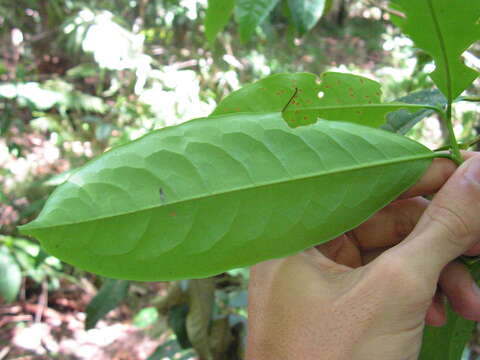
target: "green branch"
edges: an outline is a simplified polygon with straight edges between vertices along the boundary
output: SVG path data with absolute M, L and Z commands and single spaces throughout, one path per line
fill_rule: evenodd
M 445 122 L 446 127 L 448 131 L 449 139 L 449 144 L 451 153 L 454 161 L 459 165 L 463 162 L 463 158 L 460 152 L 460 148 L 455 135 L 453 127 L 452 118 L 452 104 L 450 100 L 447 106 L 446 115 L 443 119 Z

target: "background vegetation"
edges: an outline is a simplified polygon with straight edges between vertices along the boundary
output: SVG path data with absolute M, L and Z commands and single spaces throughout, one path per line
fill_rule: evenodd
M 318 74 L 326 70 L 349 71 L 382 81 L 385 99 L 392 100 L 432 86 L 426 72 L 432 69 L 431 59 L 419 50 L 390 23 L 390 11 L 385 1 L 333 0 L 320 21 L 299 21 L 294 12 L 302 1 L 278 1 L 258 27 L 245 28 L 241 21 L 229 21 L 216 37 L 206 17 L 207 0 L 120 0 L 115 2 L 99 0 L 0 0 L 0 229 L 0 359 L 26 358 L 37 359 L 242 359 L 245 339 L 247 269 L 238 269 L 210 279 L 163 283 L 140 283 L 105 279 L 74 269 L 42 251 L 35 240 L 20 236 L 16 227 L 34 218 L 55 186 L 61 183 L 71 170 L 108 149 L 138 137 L 152 130 L 209 114 L 221 98 L 242 85 L 273 73 L 306 71 Z M 445 130 L 433 116 L 418 125 L 408 134 L 435 149 L 444 143 Z M 480 128 L 477 105 L 467 102 L 458 107 L 456 131 L 464 137 L 472 137 Z M 480 68 L 480 48 L 478 44 L 465 55 L 472 67 Z M 465 357 L 475 359 L 478 347 L 475 339 Z M 478 82 L 470 95 L 480 96 Z

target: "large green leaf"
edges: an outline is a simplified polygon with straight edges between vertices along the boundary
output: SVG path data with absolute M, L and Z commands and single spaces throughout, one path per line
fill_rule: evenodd
M 229 21 L 234 9 L 235 1 L 233 0 L 209 0 L 205 18 L 205 32 L 207 39 L 210 43 L 213 43 L 217 35 L 226 25 Z
M 327 0 L 288 0 L 288 6 L 289 6 L 293 21 L 300 34 L 303 35 L 313 28 L 324 13 L 329 5 Z
M 20 267 L 7 247 L 1 245 L 0 250 L 0 298 L 3 298 L 5 302 L 9 302 L 14 301 L 17 296 L 21 286 L 22 275 Z
M 436 68 L 431 77 L 450 102 L 462 93 L 478 76 L 478 72 L 466 66 L 460 56 L 473 44 L 480 39 L 480 0 L 391 0 L 392 4 L 404 12 L 405 18 L 395 16 L 394 21 L 414 41 L 417 46 L 430 54 L 435 60 Z
M 87 330 L 95 327 L 97 322 L 120 304 L 128 294 L 129 282 L 124 280 L 109 279 L 105 279 L 105 281 L 96 295 L 87 306 L 86 312 L 87 318 L 86 316 L 85 326 Z
M 425 108 L 415 112 L 412 112 L 402 109 L 387 115 L 387 122 L 381 127 L 385 130 L 401 134 L 406 134 L 411 128 L 424 119 L 432 115 L 436 111 Z M 395 101 L 412 104 L 426 104 L 443 108 L 447 105 L 447 100 L 443 94 L 439 90 L 435 89 L 436 90 L 424 90 L 412 93 Z
M 460 360 L 468 342 L 472 337 L 475 326 L 475 322 L 463 318 L 454 312 L 451 307 L 447 304 L 447 324 L 442 327 L 433 327 L 427 326 L 424 332 L 421 351 L 419 360 L 430 360 L 434 359 L 451 360 Z
M 235 16 L 236 20 L 239 25 L 239 31 L 242 42 L 245 42 L 249 40 L 253 34 L 258 24 L 259 26 L 280 0 L 235 0 Z
M 420 144 L 395 134 L 349 123 L 321 121 L 311 126 L 292 129 L 282 120 L 280 113 L 238 114 L 194 120 L 181 125 L 156 131 L 134 142 L 111 150 L 72 174 L 65 183 L 55 190 L 37 220 L 21 228 L 23 232 L 37 237 L 48 252 L 75 266 L 111 277 L 141 280 L 161 280 L 210 276 L 232 268 L 247 266 L 267 259 L 289 255 L 333 238 L 358 225 L 414 183 L 426 170 L 435 154 Z
M 316 75 L 308 73 L 301 73 L 291 74 L 285 73 L 272 75 L 232 93 L 223 100 L 214 111 L 213 115 L 241 112 L 282 112 L 284 118 L 290 126 L 295 127 L 314 123 L 319 119 L 352 122 L 368 126 L 377 127 L 385 123 L 387 113 L 401 109 L 423 109 L 424 105 L 415 105 L 396 103 L 381 103 L 381 86 L 378 82 L 356 75 L 332 72 L 323 73 L 319 84 Z

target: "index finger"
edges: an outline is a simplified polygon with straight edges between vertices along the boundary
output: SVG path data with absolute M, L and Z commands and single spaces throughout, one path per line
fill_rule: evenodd
M 445 158 L 435 158 L 432 164 L 427 171 L 417 183 L 398 198 L 402 199 L 435 194 L 442 187 L 458 167 L 453 161 Z M 462 155 L 465 160 L 479 154 L 478 152 L 468 151 L 462 151 Z

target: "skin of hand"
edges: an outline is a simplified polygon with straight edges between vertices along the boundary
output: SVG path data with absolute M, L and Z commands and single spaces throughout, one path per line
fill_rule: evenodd
M 480 255 L 480 154 L 464 151 L 465 163 L 458 168 L 447 159 L 436 159 L 421 180 L 408 191 L 357 228 L 327 243 L 293 256 L 264 262 L 252 268 L 249 290 L 249 322 L 247 352 L 247 360 L 308 360 L 312 359 L 333 360 L 409 360 L 418 358 L 425 323 L 441 327 L 446 321 L 444 301 L 446 297 L 455 311 L 465 318 L 480 321 L 480 292 L 466 267 L 455 259 L 462 254 Z M 431 202 L 421 196 L 436 194 Z

